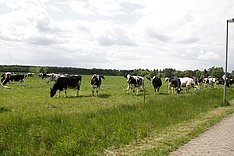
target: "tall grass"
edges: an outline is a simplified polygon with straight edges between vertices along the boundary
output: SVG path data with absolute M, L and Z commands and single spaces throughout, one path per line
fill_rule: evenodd
M 180 95 L 168 95 L 165 84 L 163 87 L 160 94 L 153 94 L 153 89 L 149 81 L 146 81 L 147 94 L 146 97 L 146 103 L 143 103 L 143 92 L 139 95 L 127 94 L 125 90 L 126 86 L 125 78 L 119 77 L 107 77 L 102 86 L 99 97 L 91 97 L 91 89 L 89 84 L 90 76 L 84 76 L 83 78 L 80 97 L 74 97 L 76 91 L 68 90 L 68 94 L 69 98 L 62 97 L 49 98 L 49 89 L 53 84 L 47 84 L 39 78 L 30 78 L 22 85 L 15 83 L 10 84 L 11 89 L 0 89 L 0 155 L 103 155 L 103 151 L 109 147 L 117 147 L 125 145 L 136 139 L 142 139 L 148 136 L 153 132 L 162 132 L 168 127 L 194 118 L 201 113 L 220 107 L 222 103 L 222 88 L 217 88 L 213 90 L 205 89 L 200 92 L 185 93 Z M 233 87 L 228 90 L 229 99 L 234 97 L 229 93 L 233 92 Z

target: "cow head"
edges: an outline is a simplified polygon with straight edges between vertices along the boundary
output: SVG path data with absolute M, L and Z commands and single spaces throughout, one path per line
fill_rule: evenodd
M 56 94 L 56 90 L 51 88 L 50 89 L 50 97 L 52 97 Z
M 176 89 L 178 94 L 181 94 L 179 93 L 183 90 L 180 88 L 178 88 Z
M 131 75 L 129 73 L 126 77 L 127 79 L 127 83 L 129 83 L 131 78 Z

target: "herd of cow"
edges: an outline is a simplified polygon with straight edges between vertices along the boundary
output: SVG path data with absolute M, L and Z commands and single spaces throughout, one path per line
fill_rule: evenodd
M 225 81 L 224 82 L 224 78 L 215 78 L 209 77 L 202 79 L 186 77 L 181 77 L 173 76 L 169 78 L 165 78 L 165 83 L 167 83 L 168 87 L 168 93 L 175 92 L 175 90 L 178 94 L 182 91 L 182 87 L 186 89 L 184 90 L 188 93 L 191 88 L 195 88 L 194 89 L 199 91 L 201 83 L 203 83 L 204 87 L 208 87 L 213 88 L 218 85 L 222 84 L 223 85 Z M 55 81 L 54 85 L 50 89 L 50 96 L 53 97 L 56 93 L 58 90 L 58 96 L 60 96 L 60 92 L 64 90 L 65 90 L 65 95 L 67 98 L 67 89 L 70 88 L 75 88 L 77 91 L 76 97 L 77 95 L 78 97 L 82 78 L 82 76 L 78 75 L 69 75 L 65 74 L 65 75 L 50 73 L 52 74 L 40 73 L 39 76 L 43 79 L 47 79 L 47 82 L 54 81 Z M 126 75 L 128 87 L 127 85 L 127 91 L 131 90 L 137 94 L 138 94 L 140 90 L 146 91 L 145 90 L 144 81 L 144 77 L 140 76 L 133 76 L 129 74 L 127 76 Z M 34 73 L 29 73 L 25 75 L 23 74 L 16 74 L 8 72 L 7 72 L 1 75 L 1 85 L 4 86 L 9 82 L 14 81 L 19 81 L 22 83 L 26 77 L 34 76 Z M 105 79 L 105 77 L 101 75 L 94 74 L 91 78 L 91 82 L 90 82 L 92 90 L 92 94 L 94 97 L 94 93 L 96 90 L 96 96 L 99 96 L 99 92 L 102 80 L 103 79 Z M 151 81 L 154 89 L 154 92 L 159 92 L 161 86 L 162 86 L 162 79 L 156 76 L 151 77 L 146 77 L 147 79 Z M 226 83 L 227 87 L 234 83 L 234 79 L 226 79 Z
M 173 76 L 171 77 L 166 77 L 165 79 L 165 83 L 167 83 L 168 89 L 168 93 L 175 92 L 176 90 L 178 94 L 182 91 L 182 87 L 185 88 L 185 92 L 190 92 L 188 91 L 192 88 L 194 88 L 194 90 L 200 90 L 202 82 L 204 85 L 204 87 L 209 87 L 212 89 L 216 86 L 220 85 L 224 85 L 225 81 L 223 76 L 223 78 L 213 78 L 209 76 L 209 77 L 202 79 L 200 79 L 196 77 L 191 78 L 189 77 L 181 77 Z M 138 94 L 140 88 L 142 88 L 144 91 L 144 77 L 139 76 L 135 76 L 127 75 L 127 80 L 128 86 L 127 90 L 129 90 L 131 88 L 134 90 L 136 90 L 136 94 Z M 162 85 L 162 83 L 161 78 L 157 77 L 158 76 L 153 76 L 153 78 L 147 77 L 147 79 L 149 79 L 151 81 L 154 88 L 154 92 L 159 92 L 159 90 Z M 232 84 L 234 83 L 234 80 L 226 78 L 226 86 L 228 87 Z

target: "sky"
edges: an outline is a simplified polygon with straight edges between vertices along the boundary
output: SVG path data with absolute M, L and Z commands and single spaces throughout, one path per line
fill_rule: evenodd
M 224 67 L 225 63 L 226 33 L 227 26 L 226 20 L 234 18 L 234 0 L 0 0 L 0 65 L 22 65 L 53 66 L 87 68 L 116 69 L 156 69 L 173 68 L 179 70 L 186 70 L 207 69 L 213 66 L 218 67 Z M 234 23 L 229 23 L 228 48 L 229 49 L 228 70 L 230 71 L 234 70 Z

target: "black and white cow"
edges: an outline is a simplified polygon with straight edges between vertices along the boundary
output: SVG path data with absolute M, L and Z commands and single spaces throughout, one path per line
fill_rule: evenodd
M 181 83 L 180 79 L 176 76 L 173 76 L 169 78 L 165 78 L 165 82 L 169 83 L 168 84 L 168 92 L 170 95 L 172 89 L 173 94 L 175 89 L 176 90 L 178 94 L 182 91 L 181 87 Z
M 77 75 L 73 76 L 62 76 L 58 78 L 55 82 L 55 83 L 51 89 L 50 87 L 50 97 L 53 97 L 56 93 L 57 90 L 59 90 L 59 92 L 58 96 L 60 97 L 60 92 L 64 90 L 65 90 L 65 97 L 67 97 L 67 88 L 72 88 L 77 89 L 77 93 L 76 96 L 80 95 L 79 94 L 80 87 L 82 78 L 80 75 Z
M 27 73 L 25 77 L 34 77 L 35 73 Z
M 1 82 L 3 82 L 8 76 L 14 74 L 10 72 L 6 72 L 1 75 L 2 79 L 1 77 Z
M 224 85 L 225 83 L 225 74 L 222 78 L 218 78 L 216 82 L 218 86 L 219 85 Z M 230 84 L 231 86 L 234 82 L 234 80 L 229 78 L 226 78 L 226 86 L 229 87 L 230 87 Z
M 25 75 L 23 74 L 10 74 L 8 73 L 3 81 L 2 85 L 5 85 L 9 82 L 16 81 L 20 81 L 21 83 L 24 82 Z
M 91 79 L 91 84 L 92 92 L 92 96 L 94 96 L 94 92 L 96 89 L 96 95 L 99 96 L 99 92 L 102 81 L 102 79 L 105 79 L 105 77 L 101 75 L 94 74 Z
M 203 79 L 204 86 L 205 88 L 209 88 L 213 89 L 218 86 L 219 82 L 220 81 L 216 78 L 209 76 L 208 77 Z
M 162 83 L 161 78 L 157 77 L 158 76 L 153 76 L 152 81 L 150 77 L 147 77 L 147 79 L 149 79 L 151 81 L 154 88 L 154 92 L 157 92 L 155 91 L 159 92 L 159 90 L 162 85 Z
M 56 81 L 60 76 L 63 77 L 64 77 L 64 75 L 52 73 L 46 74 L 48 73 L 44 73 L 40 76 L 42 79 L 46 79 L 47 84 L 48 83 L 54 81 Z
M 226 81 L 227 87 L 231 87 L 229 86 L 232 85 L 234 82 L 234 80 L 233 79 L 229 79 L 229 77 Z
M 127 76 L 127 81 L 128 85 L 127 90 L 129 93 L 129 89 L 132 89 L 134 93 L 136 90 L 136 94 L 138 94 L 140 89 L 144 90 L 144 77 L 138 76 L 131 76 L 129 73 Z

